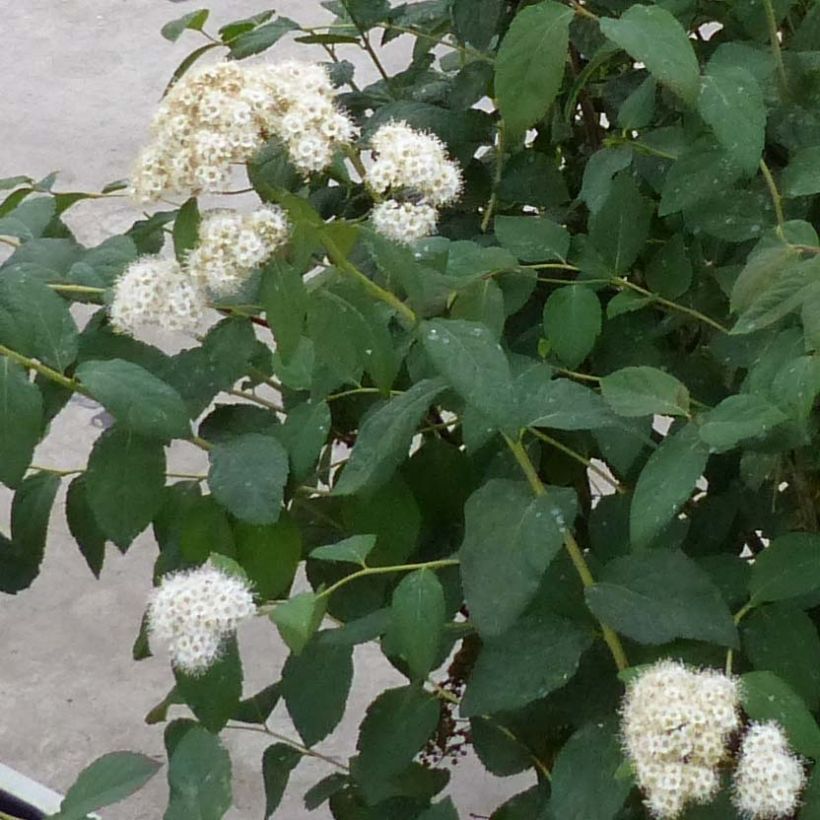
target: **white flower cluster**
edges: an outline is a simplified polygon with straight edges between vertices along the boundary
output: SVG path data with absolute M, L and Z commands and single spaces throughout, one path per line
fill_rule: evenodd
M 228 181 L 231 163 L 246 163 L 268 138 L 276 135 L 285 143 L 294 164 L 305 173 L 317 172 L 330 164 L 337 146 L 350 141 L 356 134 L 355 125 L 335 106 L 333 85 L 322 65 L 290 61 L 274 65 L 250 65 L 227 61 L 189 71 L 170 89 L 152 121 L 152 141 L 140 154 L 132 175 L 132 194 L 142 202 L 156 201 L 166 193 L 183 194 L 193 191 L 221 191 Z
M 371 140 L 371 146 L 375 159 L 367 174 L 366 180 L 371 189 L 380 194 L 389 192 L 395 196 L 408 195 L 407 199 L 390 198 L 373 209 L 372 220 L 377 231 L 399 242 L 409 243 L 434 232 L 437 219 L 437 208 L 453 202 L 459 196 L 462 186 L 462 176 L 458 165 L 448 157 L 446 147 L 436 136 L 417 131 L 403 122 L 392 122 L 378 128 Z
M 148 623 L 150 635 L 168 643 L 173 665 L 186 673 L 195 675 L 203 672 L 217 660 L 224 639 L 234 632 L 241 622 L 253 616 L 256 610 L 250 590 L 242 579 L 230 575 L 209 564 L 196 569 L 166 575 L 158 588 L 154 590 L 148 606 Z
M 800 761 L 791 751 L 788 741 L 779 725 L 772 721 L 764 723 L 754 723 L 749 726 L 742 743 L 735 775 L 735 786 L 734 801 L 737 808 L 752 820 L 771 820 L 792 816 L 797 807 L 805 779 L 804 769 Z
M 191 251 L 186 260 L 186 266 L 192 277 L 213 293 L 219 295 L 226 295 L 237 290 L 255 268 L 259 266 L 288 240 L 288 223 L 284 211 L 277 206 L 264 206 L 249 214 L 226 210 L 216 210 L 204 214 L 199 227 L 199 245 Z
M 690 802 L 705 803 L 714 797 L 720 786 L 718 766 L 725 753 L 728 736 L 739 727 L 738 688 L 735 680 L 714 670 L 692 670 L 680 663 L 666 660 L 650 666 L 631 683 L 625 696 L 622 712 L 622 729 L 626 752 L 633 765 L 638 783 L 645 795 L 645 802 L 654 817 L 676 818 Z
M 141 258 L 130 264 L 113 285 L 113 299 L 109 312 L 112 326 L 119 332 L 134 335 L 139 327 L 147 325 L 156 325 L 172 331 L 193 331 L 202 319 L 207 303 L 205 294 L 197 281 L 190 278 L 176 260 L 148 256 Z

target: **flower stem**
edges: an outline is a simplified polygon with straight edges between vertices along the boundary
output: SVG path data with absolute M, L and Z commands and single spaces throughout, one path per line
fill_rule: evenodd
M 781 90 L 784 95 L 788 95 L 789 91 L 787 77 L 780 44 L 778 27 L 773 5 L 772 0 L 763 0 L 763 4 L 766 15 L 772 53 L 776 63 Z
M 520 439 L 514 440 L 504 435 L 507 444 L 530 484 L 535 496 L 542 496 L 547 495 L 547 490 L 540 478 Z M 572 533 L 567 528 L 564 532 L 564 545 L 585 588 L 593 586 L 595 582 L 582 550 Z M 609 649 L 617 668 L 621 671 L 629 667 L 629 663 L 619 637 L 611 627 L 599 620 L 603 638 Z
M 459 559 L 440 559 L 434 561 L 412 564 L 372 567 L 366 567 L 343 578 L 319 593 L 319 597 L 328 597 L 340 588 L 360 578 L 372 575 L 414 571 L 422 569 L 437 569 L 459 565 Z
M 304 755 L 318 759 L 345 771 L 349 771 L 348 766 L 333 758 L 316 751 L 298 742 L 287 736 L 270 729 L 267 725 L 255 726 L 257 725 L 241 725 L 229 724 L 224 728 L 235 730 L 258 732 L 272 737 L 289 746 Z
M 258 396 L 251 392 L 247 392 L 236 389 L 229 389 L 227 393 L 236 397 L 241 398 L 259 405 L 275 412 L 284 413 L 286 412 L 283 406 Z
M 785 217 L 782 202 L 782 198 L 772 173 L 765 161 L 761 159 L 760 164 L 760 168 L 767 185 L 773 204 L 778 225 L 778 233 L 781 239 L 786 240 L 783 234 L 783 230 L 785 223 Z
M 80 383 L 45 365 L 34 359 L 25 356 L 9 348 L 4 345 L 0 345 L 0 356 L 4 356 L 17 363 L 27 369 L 32 370 L 66 389 L 76 392 L 90 398 L 94 398 Z
M 96 287 L 73 284 L 53 283 L 49 283 L 48 285 L 51 289 L 61 293 L 72 293 L 92 295 L 101 295 L 105 293 L 107 289 Z

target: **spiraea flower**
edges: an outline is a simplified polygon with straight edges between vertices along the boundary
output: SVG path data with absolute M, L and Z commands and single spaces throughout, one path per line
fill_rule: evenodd
M 284 211 L 276 205 L 266 205 L 249 214 L 226 210 L 215 210 L 204 215 L 199 228 L 199 243 L 186 258 L 186 268 L 191 276 L 214 294 L 225 295 L 236 291 L 255 269 L 265 261 L 281 246 L 286 242 L 288 235 L 288 223 Z
M 140 154 L 132 175 L 131 186 L 133 195 L 142 202 L 156 201 L 165 194 L 186 195 L 191 192 L 220 192 L 228 182 L 231 164 L 247 162 L 268 139 L 275 136 L 283 141 L 295 165 L 306 174 L 321 170 L 331 162 L 336 148 L 354 137 L 357 131 L 351 120 L 334 103 L 335 92 L 326 70 L 320 65 L 290 61 L 277 65 L 248 65 L 227 61 L 189 71 L 169 91 L 155 115 L 151 128 L 153 140 Z
M 457 164 L 448 157 L 446 147 L 436 136 L 415 130 L 403 122 L 391 122 L 379 128 L 372 137 L 371 146 L 375 159 L 366 176 L 366 182 L 372 190 L 380 194 L 390 193 L 391 198 L 374 207 L 371 218 L 376 231 L 398 242 L 408 243 L 434 232 L 438 215 L 437 208 L 452 203 L 459 195 L 463 184 L 461 172 Z
M 634 768 L 637 782 L 644 793 L 646 805 L 656 818 L 676 818 L 689 803 L 706 803 L 714 797 L 719 788 L 718 766 L 725 754 L 728 737 L 740 726 L 738 685 L 734 679 L 713 670 L 692 670 L 678 662 L 663 660 L 646 669 L 628 686 L 622 709 L 622 734 L 626 752 Z
M 800 794 L 805 782 L 805 773 L 802 763 L 793 753 L 782 729 L 775 721 L 750 724 L 742 742 L 735 775 L 734 803 L 736 807 L 752 820 L 775 820 L 792 816 L 798 806 Z
M 254 615 L 256 610 L 250 589 L 242 579 L 228 574 L 209 564 L 192 570 L 174 573 L 164 577 L 151 596 L 147 613 L 150 636 L 168 644 L 173 665 L 187 674 L 197 675 L 203 672 L 217 660 L 225 639 L 235 632 L 240 623 Z
M 118 278 L 113 287 L 113 299 L 109 309 L 111 324 L 119 332 L 134 335 L 141 326 L 153 325 L 174 331 L 194 331 L 202 320 L 207 303 L 204 291 L 198 282 L 190 278 L 176 260 L 161 258 L 157 256 L 146 256 L 132 262 Z

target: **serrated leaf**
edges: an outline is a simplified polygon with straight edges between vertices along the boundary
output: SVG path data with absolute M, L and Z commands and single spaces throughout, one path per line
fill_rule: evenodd
M 601 331 L 602 323 L 602 311 L 598 297 L 591 288 L 581 285 L 569 285 L 557 289 L 551 294 L 544 307 L 543 318 L 544 330 L 554 352 L 569 368 L 575 368 L 590 354 Z
M 559 91 L 563 77 L 568 46 L 569 24 L 573 17 L 572 10 L 550 0 L 546 0 L 522 10 L 516 15 L 501 43 L 496 60 L 495 88 L 497 101 L 504 120 L 512 132 L 519 133 L 537 122 L 547 113 Z
M 283 797 L 292 771 L 302 759 L 302 754 L 292 746 L 282 743 L 276 743 L 265 749 L 262 761 L 262 773 L 266 799 L 265 816 L 266 820 L 274 814 L 279 806 Z
M 271 614 L 270 618 L 276 625 L 282 638 L 294 654 L 299 654 L 319 627 L 325 612 L 327 598 L 312 592 L 305 592 L 297 595 L 279 604 Z
M 470 496 L 465 506 L 465 535 L 460 550 L 462 585 L 471 620 L 483 636 L 497 636 L 512 627 L 538 589 L 542 575 L 563 544 L 563 530 L 572 525 L 574 497 L 569 491 L 553 488 L 548 495 L 534 496 L 524 482 L 494 479 L 486 483 Z M 504 596 L 497 595 L 499 588 L 504 590 Z
M 687 416 L 689 412 L 689 391 L 679 380 L 667 373 L 656 368 L 643 366 L 623 368 L 601 379 L 601 390 L 603 398 L 618 415 L 626 417 L 637 417 L 657 414 Z
M 368 555 L 376 545 L 377 535 L 355 535 L 336 543 L 318 547 L 311 551 L 310 557 L 317 560 L 354 563 L 364 566 Z
M 812 533 L 790 533 L 774 539 L 770 545 L 756 557 L 749 582 L 749 590 L 753 604 L 786 600 L 820 589 L 820 536 Z
M 156 774 L 161 764 L 146 756 L 138 753 L 122 751 L 106 754 L 96 760 L 82 771 L 63 799 L 58 813 L 51 816 L 56 820 L 83 820 L 88 813 L 120 801 L 137 791 Z
M 6 357 L 0 357 L 0 482 L 11 488 L 18 486 L 30 465 L 34 449 L 40 438 L 43 418 L 43 399 L 39 388 L 29 380 L 27 372 L 17 364 Z
M 176 390 L 137 364 L 116 358 L 104 361 L 85 361 L 77 368 L 76 376 L 97 401 L 101 403 L 117 420 L 123 427 L 143 436 L 165 439 L 172 438 L 188 438 L 191 433 L 190 417 L 184 402 Z
M 399 465 L 407 458 L 411 441 L 420 423 L 435 399 L 447 386 L 443 378 L 422 380 L 402 394 L 394 398 L 367 416 L 362 424 L 349 460 L 333 492 L 338 495 L 347 495 L 374 489 L 388 480 Z
M 650 543 L 662 531 L 692 494 L 697 481 L 702 475 L 709 457 L 709 448 L 701 440 L 696 426 L 692 424 L 668 435 L 647 461 L 642 470 L 635 488 L 630 514 L 630 535 L 634 547 L 641 547 Z
M 655 549 L 619 558 L 610 562 L 599 575 L 599 581 L 585 591 L 586 602 L 597 617 L 617 631 L 641 643 L 662 644 L 680 638 L 707 641 L 734 648 L 738 646 L 737 634 L 731 614 L 719 591 L 704 570 L 678 550 Z
M 600 25 L 603 34 L 623 49 L 634 59 L 643 63 L 658 81 L 668 86 L 692 107 L 696 102 L 700 86 L 700 71 L 696 55 L 686 31 L 671 12 L 660 6 L 633 5 L 618 19 L 601 18 Z

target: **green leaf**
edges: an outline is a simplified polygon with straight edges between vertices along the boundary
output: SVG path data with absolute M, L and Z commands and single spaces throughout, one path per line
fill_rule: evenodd
M 294 654 L 299 654 L 320 626 L 327 604 L 327 598 L 312 592 L 306 592 L 297 595 L 279 604 L 269 617 L 276 625 L 282 638 Z
M 361 724 L 357 745 L 360 772 L 366 773 L 368 780 L 382 781 L 400 772 L 407 767 L 435 729 L 439 716 L 439 705 L 437 699 L 416 685 L 385 690 L 371 703 Z
M 236 36 L 229 41 L 229 57 L 234 60 L 240 60 L 267 50 L 277 42 L 287 33 L 299 29 L 298 24 L 285 17 L 279 17 L 274 20 L 259 26 Z
M 698 112 L 710 126 L 728 155 L 748 174 L 755 174 L 759 165 L 764 145 L 767 113 L 762 91 L 754 76 L 744 68 L 710 64 L 703 78 L 698 104 Z
M 191 433 L 190 419 L 186 406 L 178 392 L 139 365 L 120 359 L 111 359 L 106 361 L 85 361 L 77 368 L 76 377 L 90 392 L 117 420 L 124 427 L 140 435 L 164 439 L 173 438 L 188 438 Z
M 693 275 L 693 267 L 686 250 L 685 243 L 682 235 L 678 234 L 668 241 L 651 259 L 645 272 L 646 280 L 650 289 L 668 299 L 674 299 L 684 294 L 691 286 Z
M 321 639 L 329 633 L 320 633 L 308 643 L 300 654 L 291 654 L 286 661 L 282 673 L 281 692 L 294 725 L 305 744 L 309 747 L 319 742 L 332 733 L 341 720 L 345 710 L 353 676 L 352 645 L 334 644 Z
M 168 807 L 164 815 L 164 820 L 220 820 L 232 805 L 231 768 L 230 758 L 218 738 L 201 726 L 177 720 L 166 729 L 166 742 L 175 735 L 174 729 L 185 731 L 169 752 L 168 778 L 170 789 L 170 798 Z
M 274 12 L 271 10 L 266 11 L 237 20 L 232 21 L 222 26 L 218 32 L 223 43 L 227 43 L 234 39 L 241 34 L 245 33 L 268 21 L 272 17 Z
M 209 14 L 209 9 L 201 9 L 188 13 L 164 25 L 161 29 L 161 33 L 164 38 L 172 42 L 176 41 L 186 29 L 191 30 L 201 31 L 207 21 Z
M 11 510 L 11 541 L 0 533 L 0 591 L 12 594 L 29 587 L 38 574 L 44 554 L 49 518 L 60 481 L 58 476 L 40 473 L 25 479 L 14 494 Z
M 144 438 L 115 426 L 103 433 L 96 442 L 89 458 L 86 479 L 87 500 L 101 531 L 120 548 L 126 548 L 151 521 L 162 505 L 165 482 L 165 456 L 161 442 Z
M 7 346 L 24 355 L 37 358 L 43 363 L 62 372 L 74 361 L 77 355 L 78 339 L 77 327 L 69 311 L 67 303 L 44 283 L 28 275 L 15 271 L 9 271 L 0 276 L 0 343 Z
M 266 318 L 275 337 L 278 352 L 284 362 L 288 362 L 296 350 L 303 331 L 307 310 L 308 297 L 302 277 L 295 267 L 282 260 L 273 259 L 264 267 L 260 291 L 260 298 L 265 309 Z
M 309 399 L 302 404 L 289 408 L 285 422 L 278 432 L 278 438 L 286 447 L 290 456 L 291 470 L 294 480 L 301 481 L 313 474 L 319 456 L 327 441 L 331 426 L 331 413 L 328 404 L 324 401 L 315 402 Z
M 791 156 L 789 164 L 784 171 L 780 182 L 783 195 L 789 197 L 811 196 L 820 193 L 820 146 L 810 146 L 798 150 Z
M 566 228 L 545 217 L 531 217 L 497 216 L 494 221 L 495 233 L 500 244 L 523 262 L 541 262 L 555 260 L 564 261 L 569 253 L 570 236 Z
M 262 724 L 266 723 L 272 712 L 280 700 L 280 683 L 277 682 L 266 687 L 247 699 L 240 700 L 232 719 L 245 723 Z
M 518 12 L 501 43 L 495 63 L 495 86 L 496 98 L 504 121 L 513 133 L 520 133 L 541 119 L 549 110 L 561 87 L 568 48 L 569 25 L 574 16 L 572 10 L 550 0 L 546 0 Z
M 785 600 L 813 592 L 820 588 L 820 536 L 812 533 L 790 533 L 774 539 L 767 549 L 758 555 L 753 565 L 749 585 L 752 604 Z
M 628 53 L 634 60 L 644 63 L 650 72 L 659 82 L 670 87 L 690 106 L 694 106 L 700 89 L 700 72 L 697 58 L 686 31 L 671 12 L 659 6 L 633 5 L 617 20 L 606 18 L 600 19 L 600 28 L 604 35 Z
M 473 406 L 502 428 L 510 425 L 511 374 L 506 356 L 488 328 L 481 324 L 459 320 L 434 319 L 421 324 L 421 339 L 425 351 L 435 367 L 467 403 Z
M 447 387 L 443 378 L 421 380 L 406 392 L 392 399 L 367 416 L 362 424 L 349 460 L 333 492 L 338 495 L 349 495 L 365 490 L 371 490 L 388 481 L 399 465 L 407 459 L 411 441 L 419 425 L 433 402 Z
M 66 517 L 70 533 L 77 543 L 84 558 L 89 568 L 98 579 L 104 562 L 106 538 L 98 525 L 88 502 L 86 480 L 85 475 L 79 475 L 70 484 L 66 498 Z
M 741 698 L 744 709 L 752 720 L 761 721 L 775 720 L 784 729 L 794 750 L 798 753 L 816 760 L 820 758 L 820 728 L 804 702 L 794 690 L 776 675 L 767 671 L 753 671 L 741 676 Z
M 43 399 L 39 388 L 29 380 L 27 373 L 22 367 L 3 356 L 0 360 L 0 481 L 13 489 L 21 482 L 31 462 L 34 450 L 40 438 L 43 419 Z
M 263 754 L 262 770 L 266 801 L 265 814 L 266 819 L 272 816 L 279 806 L 284 795 L 292 771 L 302 759 L 302 754 L 291 746 L 284 743 L 277 743 L 268 747 Z
M 623 102 L 618 111 L 618 125 L 623 129 L 631 130 L 642 129 L 649 125 L 654 117 L 657 92 L 657 83 L 654 77 L 648 76 Z
M 276 524 L 259 526 L 239 521 L 233 522 L 233 536 L 237 560 L 252 583 L 255 592 L 264 600 L 272 600 L 286 595 L 289 591 L 302 555 L 302 543 L 300 531 L 287 512 L 283 512 Z
M 222 730 L 233 716 L 239 706 L 242 694 L 243 673 L 236 638 L 232 637 L 225 641 L 220 655 L 216 661 L 201 674 L 191 675 L 179 669 L 174 669 L 177 691 L 203 726 L 215 734 Z
M 745 266 L 733 283 L 731 294 L 731 307 L 733 311 L 741 312 L 749 308 L 761 294 L 778 279 L 783 269 L 791 266 L 800 259 L 799 253 L 786 242 L 780 241 L 769 242 L 763 239 L 747 258 Z M 788 233 L 784 237 L 790 241 L 799 241 L 807 238 L 816 240 L 816 235 L 799 238 Z
M 201 219 L 196 197 L 191 197 L 181 206 L 174 221 L 173 230 L 173 241 L 176 258 L 180 263 L 184 263 L 189 252 L 199 243 L 199 227 Z
M 614 274 L 622 273 L 631 267 L 638 257 L 643 248 L 649 232 L 651 213 L 648 200 L 643 197 L 631 175 L 623 172 L 613 180 L 608 196 L 599 209 L 592 214 L 589 221 L 589 236 L 593 244 L 611 266 Z
M 257 433 L 247 433 L 213 446 L 209 453 L 211 465 L 208 476 L 208 482 L 214 497 L 239 519 L 248 523 L 261 525 L 276 523 L 281 513 L 284 487 L 286 483 L 289 469 L 287 452 L 277 440 L 270 436 Z
M 433 806 L 418 817 L 418 820 L 459 820 L 459 816 L 451 799 L 448 797 Z
M 368 28 L 377 22 L 386 19 L 390 12 L 390 7 L 387 0 L 340 0 L 341 4 L 351 19 L 360 25 Z
M 662 644 L 678 638 L 702 640 L 734 648 L 738 646 L 737 634 L 731 614 L 719 591 L 706 572 L 684 554 L 676 550 L 656 549 L 618 558 L 610 562 L 599 575 L 599 581 L 585 591 L 587 603 L 596 616 L 617 631 L 641 643 Z
M 106 754 L 96 760 L 82 771 L 63 799 L 58 813 L 51 816 L 56 820 L 83 820 L 88 813 L 120 801 L 137 791 L 156 774 L 161 764 L 144 755 L 132 752 L 123 751 Z
M 758 394 L 738 394 L 729 397 L 703 416 L 699 430 L 700 438 L 715 452 L 723 452 L 731 449 L 746 440 L 764 436 L 773 428 L 787 420 L 785 413 Z
M 753 611 L 744 621 L 742 632 L 744 652 L 755 670 L 773 672 L 793 688 L 814 711 L 820 700 L 820 639 L 812 619 L 793 604 L 777 603 Z
M 454 286 L 461 287 L 471 284 L 487 274 L 499 272 L 516 267 L 516 258 L 505 248 L 490 246 L 482 246 L 472 241 L 460 240 L 449 244 L 445 272 Z
M 531 767 L 533 762 L 529 750 L 515 738 L 510 736 L 510 731 L 494 720 L 477 717 L 470 719 L 470 730 L 473 747 L 480 761 L 489 772 L 499 777 L 517 774 Z
M 348 775 L 338 772 L 334 772 L 316 783 L 304 793 L 304 802 L 305 808 L 309 811 L 313 811 L 324 803 L 330 798 L 345 788 L 349 781 Z
M 375 535 L 355 535 L 336 543 L 318 547 L 311 551 L 310 557 L 316 560 L 353 563 L 365 566 L 366 558 L 375 546 L 377 538 Z
M 617 726 L 612 720 L 606 723 L 590 723 L 577 730 L 562 748 L 555 761 L 552 772 L 551 808 L 555 817 L 564 820 L 613 820 L 619 813 L 632 787 L 631 779 L 619 779 L 616 774 L 623 760 Z
M 433 667 L 440 650 L 446 613 L 444 591 L 435 573 L 428 569 L 421 569 L 404 577 L 393 592 L 389 633 L 391 647 L 405 660 L 414 680 L 424 680 Z
M 510 629 L 537 591 L 542 575 L 563 544 L 563 533 L 575 515 L 566 513 L 575 501 L 569 502 L 570 491 L 554 489 L 548 495 L 534 496 L 525 483 L 493 478 L 471 495 L 465 506 L 465 535 L 460 550 L 462 585 L 471 620 L 482 636 L 497 636 Z M 504 590 L 503 597 L 498 594 L 499 588 Z
M 667 436 L 646 462 L 636 485 L 630 512 L 630 533 L 633 546 L 642 547 L 653 541 L 662 531 L 692 494 L 697 481 L 702 475 L 709 457 L 708 446 L 701 441 L 696 425 L 690 425 Z
M 580 198 L 586 202 L 591 213 L 597 212 L 606 201 L 610 193 L 614 177 L 621 171 L 629 167 L 633 159 L 632 149 L 627 146 L 603 148 L 592 155 L 585 164 Z
M 601 379 L 601 391 L 604 399 L 618 415 L 628 417 L 637 417 L 655 414 L 688 416 L 689 412 L 689 393 L 686 387 L 676 378 L 657 368 L 643 366 L 623 368 Z
M 518 709 L 567 684 L 577 670 L 581 654 L 592 644 L 592 636 L 568 620 L 548 613 L 533 613 L 518 620 L 505 633 L 485 639 L 470 677 L 461 706 L 461 715 L 468 717 Z
M 588 287 L 580 285 L 569 285 L 555 290 L 546 302 L 543 312 L 543 321 L 545 333 L 553 351 L 570 368 L 576 368 L 591 352 L 600 333 L 602 324 L 602 310 L 597 295 Z
M 498 28 L 504 6 L 503 0 L 483 0 L 477 4 L 474 0 L 454 0 L 452 7 L 452 15 L 455 32 L 460 40 L 471 45 L 480 50 L 485 50 L 489 45 Z

